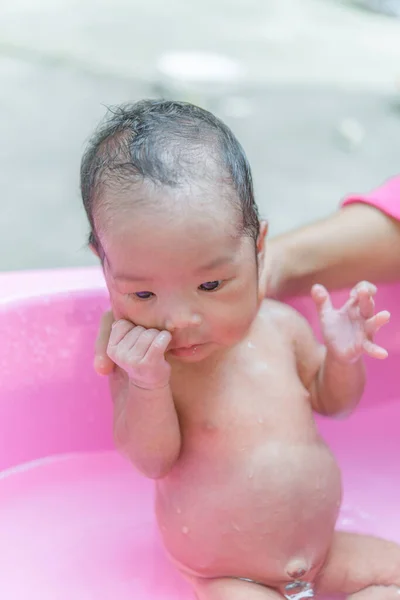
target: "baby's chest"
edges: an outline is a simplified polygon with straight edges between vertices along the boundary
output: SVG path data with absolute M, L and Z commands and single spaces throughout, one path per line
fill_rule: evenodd
M 277 426 L 280 419 L 287 419 L 287 411 L 298 411 L 304 404 L 307 394 L 299 379 L 294 360 L 289 356 L 268 356 L 255 354 L 251 359 L 240 357 L 222 368 L 196 376 L 182 377 L 176 381 L 173 390 L 174 397 L 181 420 L 189 426 L 198 428 L 210 435 L 219 431 L 229 430 L 236 433 L 242 430 L 256 430 L 269 425 Z

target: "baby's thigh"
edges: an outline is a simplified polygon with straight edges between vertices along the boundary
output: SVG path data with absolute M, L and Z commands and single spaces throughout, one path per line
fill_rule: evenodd
M 238 579 L 229 578 L 211 579 L 191 578 L 192 583 L 198 600 L 282 600 L 282 596 L 275 590 L 250 582 Z
M 334 594 L 352 594 L 371 586 L 389 586 L 393 585 L 400 586 L 400 546 L 395 543 L 379 538 L 342 532 L 336 532 L 327 561 L 318 578 L 317 585 L 317 591 L 321 593 Z

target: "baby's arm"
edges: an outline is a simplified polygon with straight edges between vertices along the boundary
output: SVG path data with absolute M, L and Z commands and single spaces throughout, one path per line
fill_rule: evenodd
M 295 323 L 294 332 L 294 345 L 299 375 L 302 382 L 310 394 L 310 398 L 313 409 L 322 415 L 331 416 L 348 414 L 356 407 L 362 395 L 365 382 L 365 371 L 362 357 L 352 364 L 340 361 L 323 345 L 318 343 L 308 322 L 297 314 L 292 317 Z
M 179 456 L 181 444 L 181 437 L 178 419 L 169 383 L 170 368 L 165 359 L 164 354 L 170 340 L 170 335 L 166 332 L 161 332 L 137 327 L 127 321 L 121 320 L 114 325 L 109 342 L 108 353 L 118 366 L 110 377 L 111 388 L 114 404 L 114 435 L 116 444 L 130 459 L 135 466 L 146 476 L 152 478 L 162 478 L 169 472 Z
M 380 327 L 389 321 L 390 315 L 386 310 L 375 315 L 373 296 L 376 292 L 376 287 L 364 281 L 352 290 L 349 299 L 341 309 L 335 310 L 332 306 L 328 292 L 321 286 L 313 286 L 312 295 L 318 309 L 325 346 L 318 345 L 307 323 L 299 317 L 295 332 L 294 340 L 299 373 L 304 384 L 309 389 L 314 409 L 322 414 L 331 415 L 347 413 L 354 409 L 362 395 L 365 382 L 365 374 L 363 360 L 363 353 L 379 359 L 386 358 L 387 352 L 372 342 L 373 336 Z

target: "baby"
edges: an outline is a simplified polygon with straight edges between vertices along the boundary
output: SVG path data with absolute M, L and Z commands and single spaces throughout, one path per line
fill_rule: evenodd
M 114 431 L 117 445 L 145 476 L 156 479 L 156 515 L 166 550 L 185 577 L 191 581 L 199 600 L 273 600 L 312 597 L 315 592 L 347 594 L 358 600 L 399 600 L 400 572 L 400 546 L 381 539 L 334 531 L 341 500 L 341 476 L 335 460 L 319 435 L 312 414 L 342 415 L 355 409 L 364 387 L 363 354 L 385 359 L 386 351 L 373 343 L 373 334 L 390 319 L 386 311 L 374 314 L 374 285 L 365 282 L 358 285 L 340 310 L 335 310 L 324 287 L 315 285 L 311 293 L 319 313 L 325 345 L 317 343 L 306 321 L 290 307 L 263 298 L 266 223 L 260 222 L 254 198 L 251 171 L 243 150 L 230 129 L 209 112 L 182 102 L 146 101 L 116 109 L 93 137 L 84 156 L 81 169 L 82 198 L 91 226 L 90 245 L 101 259 L 115 318 L 107 352 L 117 365 L 111 384 L 114 408 Z

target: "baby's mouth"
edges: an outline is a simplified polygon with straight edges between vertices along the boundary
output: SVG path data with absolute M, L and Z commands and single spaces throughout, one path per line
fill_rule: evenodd
M 172 351 L 181 350 L 186 350 L 191 349 L 195 347 L 201 345 L 199 344 L 173 344 L 167 349 Z
M 172 355 L 184 357 L 182 356 L 190 356 L 195 355 L 199 347 L 203 345 L 204 344 L 186 344 L 184 345 L 173 345 L 172 347 L 168 348 Z

